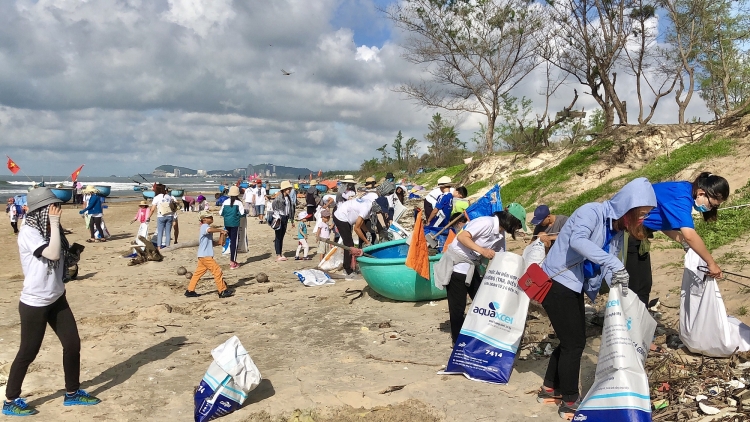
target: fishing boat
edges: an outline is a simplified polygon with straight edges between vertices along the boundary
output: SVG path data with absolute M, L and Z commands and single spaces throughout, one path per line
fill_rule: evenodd
M 303 184 L 299 184 L 300 190 L 302 190 L 307 191 L 305 190 L 309 189 L 310 185 L 309 183 L 301 183 Z
M 64 203 L 68 202 L 72 197 L 74 192 L 74 188 L 60 187 L 51 188 L 52 193 L 59 199 Z
M 170 193 L 171 196 L 176 197 L 182 197 L 184 194 L 184 189 L 172 189 Z
M 145 190 L 141 192 L 144 199 L 147 200 L 153 200 L 153 199 L 155 196 L 155 192 L 152 190 Z
M 443 299 L 447 294 L 446 290 L 440 290 L 435 287 L 433 282 L 420 276 L 412 269 L 405 265 L 409 246 L 404 238 L 375 245 L 365 248 L 364 252 L 376 258 L 362 257 L 357 258 L 363 278 L 372 289 L 379 294 L 392 300 L 413 302 Z M 440 259 L 442 254 L 429 257 L 431 279 L 434 277 L 434 266 Z
M 246 181 L 242 182 L 241 182 L 239 186 L 240 188 L 247 189 L 249 187 L 249 183 Z
M 269 195 L 274 195 L 280 191 L 280 184 L 278 183 L 270 183 L 268 184 L 267 193 Z
M 94 186 L 98 191 L 100 195 L 106 197 L 110 195 L 111 191 L 111 186 L 107 185 L 94 185 Z
M 328 191 L 328 186 L 324 184 L 318 183 L 320 184 L 316 184 L 316 188 L 320 193 L 324 193 Z
M 148 188 L 147 186 L 139 185 L 134 185 L 133 188 L 133 190 L 137 192 L 141 192 L 147 190 Z

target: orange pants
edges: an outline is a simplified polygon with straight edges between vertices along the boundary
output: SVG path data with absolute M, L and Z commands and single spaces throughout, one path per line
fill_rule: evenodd
M 194 291 L 200 278 L 208 271 L 213 275 L 219 294 L 228 288 L 223 279 L 223 274 L 221 268 L 216 262 L 213 257 L 198 257 L 198 265 L 189 283 L 187 290 Z

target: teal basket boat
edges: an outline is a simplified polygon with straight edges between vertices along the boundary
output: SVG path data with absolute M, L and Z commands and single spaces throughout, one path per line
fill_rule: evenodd
M 68 202 L 72 198 L 74 190 L 73 188 L 51 188 L 52 193 L 59 199 L 64 203 Z
M 357 258 L 362 275 L 369 287 L 379 294 L 392 300 L 413 302 L 435 300 L 446 298 L 447 291 L 437 289 L 432 281 L 423 278 L 410 268 L 406 267 L 405 263 L 409 247 L 405 239 L 401 239 L 378 244 L 365 248 L 364 252 L 374 256 L 376 258 L 362 257 Z M 440 259 L 442 255 L 438 254 L 429 258 L 431 279 L 434 277 L 434 266 Z

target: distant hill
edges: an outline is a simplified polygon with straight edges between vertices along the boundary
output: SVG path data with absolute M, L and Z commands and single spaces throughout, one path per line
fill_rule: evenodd
M 273 177 L 281 179 L 297 179 L 298 176 L 305 177 L 309 177 L 311 172 L 315 178 L 318 171 L 314 172 L 307 168 L 299 168 L 275 165 L 268 163 L 255 165 L 251 164 L 244 168 L 246 173 L 257 174 L 264 178 L 269 177 Z M 154 169 L 154 171 L 163 171 L 169 173 L 173 173 L 175 169 L 179 169 L 181 176 L 193 175 L 197 175 L 197 170 L 185 167 L 172 165 L 162 165 Z M 213 176 L 230 176 L 234 177 L 234 168 L 227 170 L 208 170 L 206 175 Z M 267 176 L 267 171 L 272 174 L 275 166 L 276 176 Z

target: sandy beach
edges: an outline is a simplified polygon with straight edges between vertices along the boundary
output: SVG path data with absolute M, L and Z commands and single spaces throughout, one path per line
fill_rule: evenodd
M 82 387 L 104 400 L 98 407 L 62 407 L 63 381 L 60 343 L 49 329 L 41 350 L 24 383 L 24 395 L 40 412 L 38 420 L 75 421 L 103 420 L 122 421 L 151 420 L 188 421 L 193 419 L 193 392 L 212 359 L 209 351 L 233 335 L 238 336 L 265 378 L 240 410 L 220 420 L 229 421 L 275 421 L 284 416 L 315 414 L 317 420 L 343 421 L 356 420 L 381 421 L 558 420 L 555 407 L 537 404 L 534 393 L 540 384 L 547 362 L 545 358 L 518 361 L 509 385 L 499 386 L 470 381 L 461 376 L 436 375 L 451 354 L 446 301 L 403 303 L 388 300 L 367 289 L 364 280 L 351 281 L 337 280 L 335 286 L 304 287 L 291 272 L 314 266 L 318 261 L 293 261 L 295 244 L 289 231 L 285 244 L 285 255 L 293 259 L 278 264 L 273 257 L 273 232 L 267 225 L 249 224 L 250 252 L 239 255 L 240 269 L 230 271 L 228 258 L 214 248 L 228 284 L 237 290 L 234 298 L 218 299 L 212 278 L 207 274 L 198 285 L 199 298 L 183 297 L 188 280 L 176 272 L 181 265 L 192 271 L 196 264 L 196 248 L 184 248 L 165 253 L 164 261 L 131 266 L 123 256 L 138 228 L 130 223 L 137 210 L 136 202 L 110 203 L 104 217 L 112 236 L 109 242 L 89 244 L 84 222 L 72 205 L 65 205 L 61 224 L 74 232 L 67 239 L 86 245 L 78 279 L 67 285 L 67 296 L 77 320 L 82 344 Z M 23 280 L 15 238 L 8 226 L 0 235 L 5 265 L 0 277 L 3 292 L 0 302 L 0 373 L 6 376 L 19 344 L 18 298 Z M 656 254 L 654 298 L 679 285 L 681 267 L 662 263 L 681 261 L 680 251 L 670 249 Z M 583 393 L 592 384 L 600 339 L 594 329 L 587 344 L 582 367 Z M 179 213 L 180 242 L 196 240 L 198 231 L 197 213 Z M 553 330 L 544 316 L 527 330 L 540 340 Z M 364 289 L 363 297 L 352 302 L 345 294 L 346 289 Z M 525 243 L 521 239 L 509 242 L 509 250 L 520 251 Z M 258 283 L 254 276 L 261 271 L 269 275 L 270 283 Z M 385 392 L 392 386 L 404 386 L 399 391 Z

